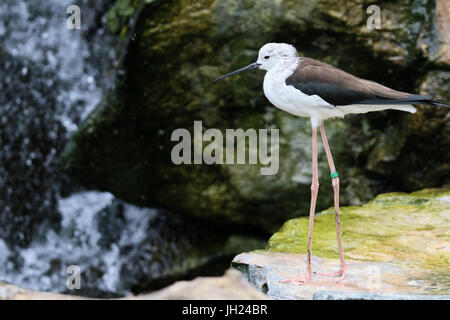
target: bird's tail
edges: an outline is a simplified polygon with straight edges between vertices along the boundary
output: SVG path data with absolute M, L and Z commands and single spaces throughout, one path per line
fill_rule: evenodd
M 426 103 L 419 103 L 417 104 L 422 104 L 431 105 L 443 107 L 450 107 L 450 105 L 435 101 L 431 100 L 430 101 L 426 101 Z
M 433 101 L 431 96 L 413 95 L 412 95 L 405 99 L 409 101 L 409 104 L 415 104 L 430 105 L 444 107 L 450 107 L 450 105 L 446 104 L 434 100 Z
M 450 107 L 450 105 L 446 104 L 433 100 L 431 96 L 413 95 L 408 95 L 410 96 L 399 98 L 389 98 L 385 96 L 377 96 L 376 98 L 364 100 L 361 104 L 388 105 L 386 104 L 395 105 L 430 105 L 444 107 Z

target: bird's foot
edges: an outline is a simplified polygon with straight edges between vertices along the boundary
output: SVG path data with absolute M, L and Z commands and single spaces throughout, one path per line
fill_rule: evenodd
M 288 283 L 292 282 L 297 283 L 301 285 L 303 285 L 308 284 L 311 278 L 311 274 L 303 274 L 303 275 L 297 278 L 291 278 L 279 281 L 282 283 Z
M 346 270 L 346 268 L 341 268 L 341 269 L 337 271 L 332 273 L 315 272 L 313 273 L 320 276 L 331 277 L 340 277 L 336 280 L 336 284 L 337 283 L 341 281 L 345 278 Z

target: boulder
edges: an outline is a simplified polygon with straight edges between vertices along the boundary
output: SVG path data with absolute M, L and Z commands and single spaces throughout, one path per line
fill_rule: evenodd
M 152 293 L 128 297 L 125 299 L 134 299 L 179 300 L 252 300 L 266 300 L 269 298 L 251 286 L 247 281 L 243 279 L 240 273 L 232 269 L 226 271 L 225 275 L 221 277 L 199 277 L 190 281 L 180 281 L 175 283 L 168 287 Z
M 448 232 L 450 225 L 450 190 L 438 189 L 427 189 L 409 194 L 393 193 L 380 195 L 367 204 L 360 207 L 341 207 L 341 225 L 344 251 L 348 267 L 345 279 L 338 283 L 335 278 L 328 278 L 314 274 L 310 283 L 303 286 L 293 283 L 282 283 L 281 280 L 298 277 L 300 273 L 306 271 L 306 255 L 308 219 L 303 217 L 287 221 L 280 230 L 271 237 L 265 250 L 261 250 L 240 254 L 233 259 L 232 266 L 241 271 L 253 286 L 275 299 L 446 299 L 450 299 L 450 277 L 448 270 L 450 263 L 450 237 Z M 331 272 L 339 268 L 333 209 L 317 214 L 314 225 L 312 271 Z
M 267 296 L 255 289 L 245 281 L 237 271 L 230 269 L 222 277 L 199 277 L 190 281 L 179 281 L 166 288 L 148 294 L 134 295 L 130 295 L 120 299 L 133 300 L 230 300 L 268 300 Z M 0 300 L 72 300 L 89 299 L 89 298 L 72 295 L 34 291 L 25 289 L 15 286 L 0 282 Z

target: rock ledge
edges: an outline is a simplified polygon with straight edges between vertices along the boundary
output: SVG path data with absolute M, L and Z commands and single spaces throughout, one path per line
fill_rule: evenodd
M 399 265 L 392 263 L 348 260 L 347 277 L 341 282 L 336 284 L 336 279 L 313 275 L 312 280 L 308 285 L 299 285 L 295 283 L 282 283 L 281 280 L 296 277 L 306 269 L 306 255 L 300 254 L 255 251 L 240 254 L 233 259 L 232 266 L 240 271 L 255 288 L 267 294 L 269 298 L 280 300 L 289 299 L 339 300 L 358 299 L 372 300 L 376 299 L 387 300 L 394 300 L 441 299 L 450 300 L 450 295 L 432 294 L 444 289 L 437 286 L 433 286 L 424 281 L 412 280 L 410 271 Z M 332 259 L 320 258 L 313 256 L 312 263 L 313 271 L 331 272 L 337 270 L 339 264 L 338 260 Z

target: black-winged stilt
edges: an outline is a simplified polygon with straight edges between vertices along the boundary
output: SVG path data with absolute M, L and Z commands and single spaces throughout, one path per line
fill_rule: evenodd
M 243 68 L 217 78 L 214 82 L 248 70 L 257 69 L 266 70 L 263 87 L 265 95 L 273 105 L 296 116 L 310 117 L 312 126 L 312 164 L 313 172 L 312 177 L 307 256 L 307 273 L 298 278 L 285 280 L 284 282 L 297 282 L 304 284 L 311 280 L 311 260 L 312 238 L 315 208 L 319 185 L 318 176 L 317 149 L 317 131 L 319 127 L 331 173 L 332 183 L 334 191 L 334 203 L 338 248 L 340 259 L 340 270 L 334 273 L 321 275 L 340 277 L 338 281 L 345 277 L 346 267 L 341 240 L 339 209 L 339 180 L 325 132 L 323 121 L 328 118 L 343 117 L 347 114 L 363 113 L 388 109 L 400 110 L 414 113 L 416 109 L 411 104 L 419 104 L 449 107 L 450 106 L 433 100 L 428 96 L 411 94 L 394 90 L 372 81 L 359 78 L 325 63 L 305 57 L 299 57 L 296 49 L 291 45 L 283 43 L 267 43 L 260 49 L 257 61 Z

